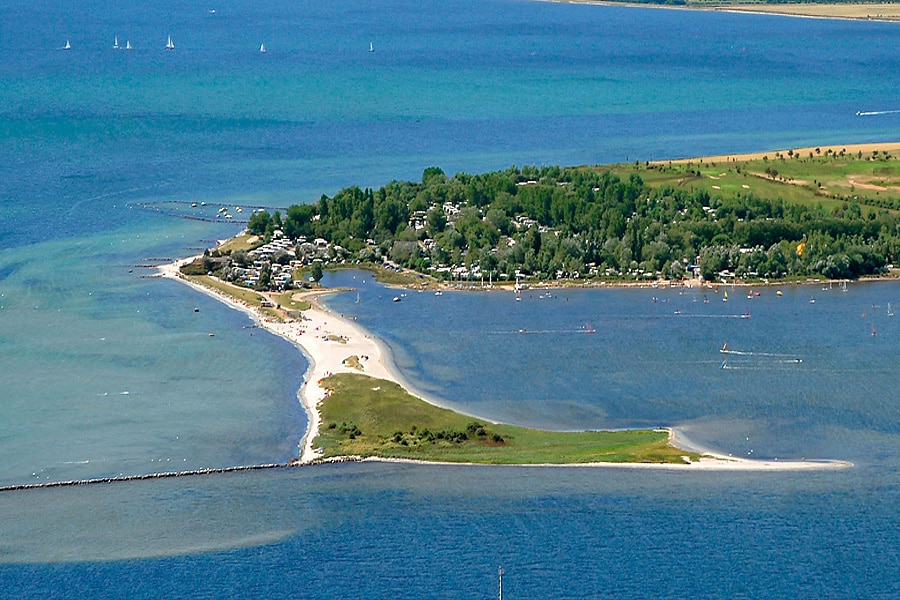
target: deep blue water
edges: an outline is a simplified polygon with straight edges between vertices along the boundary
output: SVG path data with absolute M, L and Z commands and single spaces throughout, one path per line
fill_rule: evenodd
M 900 138 L 900 115 L 857 118 L 856 111 L 900 110 L 897 25 L 501 0 L 338 2 L 64 2 L 13 0 L 0 9 L 0 485 L 277 461 L 293 457 L 307 423 L 295 396 L 307 363 L 290 345 L 248 327 L 249 319 L 176 283 L 148 277 L 159 260 L 189 255 L 237 232 L 240 225 L 178 218 L 212 217 L 218 205 L 283 207 L 346 187 L 418 178 L 427 166 L 474 172 L 520 164 L 580 164 L 892 140 Z M 575 290 L 527 293 L 519 303 L 503 293 L 409 294 L 401 304 L 358 272 L 328 277 L 361 289 L 328 301 L 386 340 L 403 375 L 413 387 L 441 402 L 486 418 L 548 428 L 677 426 L 695 443 L 739 456 L 849 459 L 854 469 L 817 473 L 666 473 L 573 469 L 346 465 L 0 494 L 0 595 L 11 597 L 492 597 L 501 563 L 507 597 L 898 597 L 898 529 L 900 433 L 895 392 L 900 323 L 887 316 L 887 302 L 900 309 L 900 284 L 851 285 L 847 292 L 802 285 L 749 300 L 738 289 L 725 304 L 719 294 L 672 290 Z M 114 36 L 135 50 L 112 50 Z M 177 50 L 162 50 L 169 34 Z M 743 354 L 720 354 L 722 344 Z

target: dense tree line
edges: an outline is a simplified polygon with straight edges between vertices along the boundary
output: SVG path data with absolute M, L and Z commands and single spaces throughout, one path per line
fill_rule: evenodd
M 289 237 L 323 238 L 363 261 L 390 259 L 406 267 L 447 276 L 448 269 L 496 277 L 524 276 L 541 278 L 605 276 L 681 278 L 688 268 L 698 267 L 706 279 L 717 279 L 723 270 L 744 277 L 776 278 L 786 276 L 822 275 L 835 278 L 849 278 L 881 272 L 900 257 L 900 220 L 887 209 L 863 212 L 858 204 L 849 202 L 833 210 L 758 197 L 749 192 L 728 198 L 673 187 L 651 188 L 634 172 L 625 181 L 609 171 L 551 166 L 526 166 L 478 175 L 460 174 L 448 178 L 438 167 L 425 170 L 421 182 L 392 182 L 376 190 L 351 187 L 311 204 L 290 206 L 285 216 L 254 213 L 247 228 L 264 236 L 279 228 Z

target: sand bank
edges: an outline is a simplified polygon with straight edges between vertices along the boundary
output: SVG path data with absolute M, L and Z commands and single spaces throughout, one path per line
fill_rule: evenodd
M 885 142 L 883 143 L 872 143 L 837 145 L 822 145 L 817 147 L 801 148 L 789 148 L 746 154 L 734 154 L 650 161 L 654 164 L 682 164 L 702 161 L 706 163 L 724 163 L 738 161 L 760 160 L 766 157 L 774 159 L 776 152 L 787 156 L 788 150 L 793 150 L 794 154 L 798 154 L 802 157 L 807 157 L 811 152 L 816 156 L 823 156 L 829 150 L 839 153 L 843 150 L 849 154 L 857 154 L 862 151 L 863 156 L 870 155 L 875 151 L 888 153 L 894 155 L 900 152 L 900 142 Z M 820 152 L 816 152 L 817 148 Z
M 316 461 L 320 456 L 312 445 L 321 423 L 318 407 L 328 391 L 319 384 L 322 379 L 336 373 L 356 373 L 390 381 L 409 389 L 390 366 L 388 354 L 382 345 L 355 322 L 329 311 L 317 302 L 317 297 L 334 291 L 328 290 L 300 292 L 294 297 L 310 302 L 311 307 L 303 312 L 302 320 L 277 321 L 234 298 L 191 281 L 180 274 L 179 266 L 191 262 L 196 256 L 158 267 L 162 275 L 182 282 L 195 289 L 246 313 L 263 328 L 289 341 L 301 349 L 310 362 L 300 392 L 301 403 L 309 416 L 310 425 L 300 444 L 300 455 L 296 462 L 303 464 Z M 805 461 L 752 460 L 727 456 L 694 447 L 673 429 L 668 428 L 670 443 L 679 448 L 702 452 L 701 460 L 679 464 L 641 463 L 591 463 L 580 465 L 546 465 L 551 466 L 584 466 L 626 468 L 644 468 L 686 470 L 730 470 L 753 471 L 818 470 L 850 467 L 851 463 L 840 461 Z M 398 459 L 370 459 L 384 461 L 421 463 L 426 462 Z
M 889 3 L 809 3 L 795 2 L 780 4 L 773 4 L 728 2 L 701 4 L 689 4 L 680 6 L 609 0 L 550 0 L 556 2 L 587 4 L 607 6 L 625 6 L 641 8 L 734 12 L 809 18 L 853 20 L 888 21 L 900 21 L 900 5 Z
M 782 4 L 731 4 L 725 3 L 709 8 L 713 10 L 731 12 L 740 12 L 798 17 L 855 20 L 886 21 L 900 21 L 900 4 L 880 3 L 862 3 L 858 4 L 844 3 L 805 3 L 797 2 Z
M 326 390 L 318 383 L 324 378 L 337 373 L 356 373 L 390 381 L 404 385 L 387 365 L 387 353 L 380 343 L 354 322 L 329 312 L 317 302 L 317 296 L 334 291 L 324 290 L 297 293 L 296 298 L 310 302 L 311 307 L 302 313 L 304 319 L 279 322 L 234 298 L 191 281 L 180 275 L 179 269 L 181 265 L 191 262 L 195 257 L 159 267 L 163 276 L 176 279 L 195 289 L 246 313 L 263 328 L 289 341 L 300 348 L 311 364 L 304 376 L 304 382 L 300 390 L 301 402 L 309 417 L 310 425 L 300 445 L 299 462 L 306 463 L 319 457 L 312 444 L 320 425 L 319 403 L 325 398 Z

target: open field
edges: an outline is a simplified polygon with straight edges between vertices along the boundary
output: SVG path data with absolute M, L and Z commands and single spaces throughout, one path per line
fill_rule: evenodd
M 803 204 L 821 204 L 827 211 L 851 202 L 858 202 L 863 213 L 881 209 L 900 210 L 900 144 L 857 145 L 782 150 L 748 155 L 728 155 L 607 167 L 624 180 L 636 172 L 645 182 L 655 188 L 667 186 L 689 190 L 705 189 L 711 197 L 719 196 L 725 199 L 741 195 L 752 194 L 759 198 L 773 199 L 780 198 L 788 202 Z
M 670 463 L 686 464 L 685 457 L 693 461 L 701 458 L 698 454 L 675 448 L 668 443 L 669 432 L 661 430 L 558 432 L 536 430 L 488 422 L 432 405 L 410 395 L 397 384 L 360 375 L 340 374 L 328 378 L 321 384 L 331 391 L 320 404 L 321 426 L 313 444 L 322 448 L 322 458 L 345 456 L 400 458 L 433 461 L 502 464 L 571 464 L 603 462 Z
M 243 233 L 225 241 L 216 248 L 223 254 L 229 254 L 232 252 L 240 250 L 249 250 L 254 248 L 261 244 L 259 236 Z
M 820 18 L 832 18 L 866 20 L 900 21 L 900 4 L 886 3 L 785 3 L 736 3 L 712 2 L 709 7 L 717 10 L 760 13 Z M 688 7 L 697 7 L 702 8 L 708 5 L 704 2 L 688 3 Z

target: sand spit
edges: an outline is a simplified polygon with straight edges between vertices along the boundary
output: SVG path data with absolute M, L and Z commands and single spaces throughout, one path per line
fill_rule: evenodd
M 712 2 L 705 4 L 670 5 L 610 0 L 549 0 L 555 2 L 585 4 L 604 6 L 624 6 L 649 9 L 711 11 L 772 15 L 800 18 L 882 21 L 900 21 L 900 5 L 891 3 L 854 3 L 837 2 L 815 3 L 794 1 L 781 4 L 769 3 L 734 2 Z
M 321 458 L 321 453 L 312 446 L 321 422 L 318 406 L 328 393 L 321 385 L 321 379 L 337 373 L 357 373 L 393 382 L 406 388 L 403 381 L 389 366 L 387 351 L 379 342 L 354 321 L 330 312 L 316 301 L 319 296 L 334 292 L 330 290 L 300 292 L 294 297 L 310 302 L 311 307 L 303 312 L 300 320 L 276 321 L 259 310 L 232 297 L 192 281 L 181 275 L 179 268 L 197 257 L 193 257 L 158 267 L 162 276 L 175 279 L 232 307 L 246 313 L 263 328 L 291 342 L 301 350 L 310 362 L 300 392 L 301 403 L 309 416 L 310 425 L 301 442 L 299 456 L 291 465 L 364 460 L 358 457 L 342 457 L 336 460 Z M 687 470 L 744 471 L 820 470 L 852 467 L 852 463 L 841 461 L 754 460 L 732 457 L 692 447 L 672 428 L 667 428 L 670 441 L 674 446 L 700 452 L 702 456 L 701 460 L 674 464 L 650 463 L 589 463 L 574 465 L 524 465 L 520 466 L 593 467 Z M 396 459 L 375 458 L 366 460 L 428 464 L 459 464 Z
M 805 157 L 811 153 L 817 156 L 824 156 L 828 150 L 839 153 L 843 150 L 847 154 L 857 154 L 861 152 L 863 156 L 870 156 L 875 152 L 886 152 L 893 155 L 900 152 L 900 142 L 887 142 L 883 143 L 848 144 L 844 145 L 822 145 L 817 147 L 801 148 L 789 148 L 746 154 L 734 154 L 652 161 L 653 164 L 682 164 L 703 162 L 708 163 L 724 163 L 741 161 L 762 160 L 765 156 L 774 159 L 776 154 L 781 154 L 787 156 L 788 150 L 793 150 L 794 155 Z

